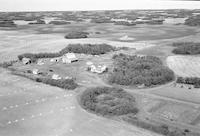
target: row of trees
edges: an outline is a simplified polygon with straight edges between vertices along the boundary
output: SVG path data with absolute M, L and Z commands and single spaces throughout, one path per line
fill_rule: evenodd
M 31 60 L 31 62 L 35 62 L 37 59 L 42 58 L 50 58 L 59 57 L 65 54 L 70 52 L 77 53 L 82 53 L 86 54 L 97 55 L 104 54 L 111 51 L 113 51 L 117 48 L 114 48 L 113 46 L 105 44 L 69 44 L 69 45 L 60 51 L 55 53 L 26 53 L 19 55 L 18 54 L 18 59 L 21 60 L 24 58 L 30 58 Z
M 118 25 L 131 26 L 135 26 L 137 24 L 135 22 L 121 21 L 117 21 L 113 24 Z
M 164 124 L 153 124 L 149 122 L 145 121 L 142 120 L 137 118 L 138 117 L 132 116 L 131 115 L 129 116 L 123 117 L 124 120 L 132 124 L 145 129 L 149 130 L 153 132 L 167 136 L 196 136 L 200 134 L 198 134 L 193 132 L 189 132 L 191 131 L 187 129 L 174 128 Z
M 30 71 L 25 72 L 23 71 L 19 71 L 15 69 L 11 69 L 12 73 L 13 74 L 27 78 L 33 80 L 37 82 L 39 82 L 53 86 L 54 86 L 65 89 L 72 90 L 76 89 L 78 86 L 78 85 L 75 81 L 75 79 L 61 79 L 57 80 L 53 79 L 52 78 L 45 75 L 46 77 L 33 76 L 31 71 L 29 72 Z
M 196 77 L 178 77 L 176 81 L 176 83 L 187 84 L 192 85 L 196 88 L 200 88 L 200 78 Z
M 0 21 L 0 27 L 16 27 L 17 25 L 13 22 L 15 21 L 9 20 L 3 20 L 5 21 Z
M 49 24 L 57 25 L 61 25 L 72 24 L 70 22 L 64 21 L 53 21 L 49 22 Z
M 163 66 L 162 62 L 159 58 L 151 56 L 142 56 L 144 57 L 137 56 L 133 56 L 122 54 L 117 55 L 113 56 L 114 63 L 114 67 L 112 72 L 109 75 L 108 80 L 111 84 L 115 83 L 116 84 L 129 86 L 128 85 L 138 86 L 136 85 L 143 85 L 147 86 L 158 85 L 163 84 L 170 81 L 174 79 L 174 73 L 168 68 L 164 66 Z
M 177 47 L 172 51 L 172 52 L 176 54 L 179 54 L 192 55 L 200 54 L 200 43 L 188 42 L 181 42 L 177 43 L 173 43 L 173 46 Z
M 126 92 L 122 89 L 117 88 L 105 87 L 97 87 L 93 88 L 89 88 L 84 91 L 81 96 L 80 102 L 84 109 L 91 111 L 104 116 L 117 116 L 129 114 L 137 114 L 138 110 L 138 109 L 136 106 L 135 98 L 131 95 Z
M 184 24 L 186 25 L 193 26 L 200 26 L 200 15 L 196 15 L 198 16 L 192 16 L 187 19 L 186 19 Z
M 78 84 L 76 83 L 75 82 L 73 79 L 61 79 L 57 80 L 49 78 L 36 78 L 35 80 L 36 82 L 40 82 L 51 85 L 52 86 L 60 87 L 61 88 L 66 89 L 73 90 L 78 87 Z
M 67 50 L 70 52 L 79 53 L 90 54 L 95 55 L 99 55 L 104 54 L 111 51 L 113 51 L 116 49 L 112 46 L 107 44 L 82 44 L 84 45 L 80 44 L 71 44 L 67 46 L 66 49 Z
M 75 32 L 71 32 L 66 35 L 65 36 L 66 39 L 77 39 L 84 38 L 88 38 L 89 33 L 88 32 L 76 31 Z
M 7 68 L 11 66 L 18 61 L 14 60 L 13 61 L 9 61 L 1 63 L 0 62 L 0 67 Z

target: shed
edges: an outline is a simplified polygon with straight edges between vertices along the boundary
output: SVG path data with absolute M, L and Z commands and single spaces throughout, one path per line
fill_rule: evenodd
M 31 63 L 31 59 L 29 58 L 23 58 L 22 61 L 23 64 L 26 65 Z
M 54 58 L 50 59 L 50 62 L 59 62 L 60 60 L 60 58 Z
M 32 73 L 35 75 L 37 75 L 39 71 L 38 69 L 33 69 Z
M 53 74 L 52 77 L 52 79 L 58 80 L 62 78 L 58 75 L 56 74 Z

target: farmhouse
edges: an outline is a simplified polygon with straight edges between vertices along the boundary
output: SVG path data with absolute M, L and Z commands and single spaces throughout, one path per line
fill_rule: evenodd
M 90 65 L 88 68 L 88 70 L 94 73 L 96 73 L 100 74 L 106 71 L 107 71 L 107 67 L 105 65 L 101 66 L 102 65 L 97 66 L 93 65 Z
M 78 59 L 74 53 L 69 53 L 65 54 L 62 58 L 62 62 L 65 63 L 70 63 L 78 61 Z
M 58 80 L 62 78 L 58 75 L 56 74 L 53 74 L 52 77 L 52 79 Z
M 26 65 L 31 63 L 31 62 L 30 58 L 23 58 L 22 61 L 23 64 Z

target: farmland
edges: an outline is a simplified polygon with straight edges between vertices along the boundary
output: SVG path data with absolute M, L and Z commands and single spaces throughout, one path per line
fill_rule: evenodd
M 200 90 L 190 85 L 176 83 L 177 77 L 200 77 L 200 59 L 199 55 L 177 55 L 172 52 L 176 48 L 170 45 L 175 42 L 197 42 L 200 37 L 200 28 L 188 26 L 183 23 L 178 25 L 171 23 L 164 22 L 163 24 L 150 24 L 134 21 L 147 13 L 138 11 L 136 18 L 130 16 L 133 13 L 126 13 L 131 21 L 137 23 L 133 25 L 128 25 L 122 22 L 117 25 L 110 19 L 106 19 L 102 17 L 101 21 L 92 22 L 91 20 L 103 13 L 84 12 L 81 19 L 76 13 L 53 13 L 40 13 L 36 14 L 32 13 L 32 18 L 27 17 L 19 16 L 18 21 L 13 21 L 18 25 L 15 27 L 0 27 L 0 63 L 15 60 L 7 68 L 0 68 L 0 135 L 4 136 L 104 136 L 116 135 L 121 136 L 142 136 L 177 135 L 196 136 L 200 135 L 199 127 L 200 125 Z M 118 56 L 119 54 L 130 57 L 125 58 L 129 63 L 122 61 L 118 61 L 119 65 L 117 70 L 123 71 L 119 74 L 129 76 L 134 72 L 144 82 L 136 82 L 137 87 L 130 85 L 109 83 L 108 78 L 116 68 L 113 56 Z M 46 57 L 34 58 L 36 62 L 24 63 L 23 58 L 18 60 L 18 55 L 23 55 L 24 53 L 37 54 L 51 54 L 58 53 L 70 46 L 69 52 L 65 52 L 55 57 Z M 42 83 L 39 79 L 44 77 L 52 81 L 56 81 L 72 79 L 77 86 L 70 88 L 62 87 L 55 85 Z M 74 54 L 77 60 L 69 63 L 63 61 L 68 53 Z M 161 75 L 163 69 L 167 73 L 161 78 L 157 78 L 156 83 L 162 79 L 164 82 L 157 84 L 150 81 Z M 161 15 L 152 11 L 145 19 L 154 18 Z M 27 24 L 38 20 L 45 20 L 45 24 Z M 105 71 L 99 73 L 91 70 L 94 68 L 99 69 L 105 66 Z M 113 11 L 106 16 L 110 17 L 119 16 Z M 59 25 L 48 23 L 56 20 L 60 21 Z M 58 17 L 52 18 L 45 19 L 46 14 Z M 180 12 L 171 11 L 176 13 L 177 17 L 182 16 Z M 22 24 L 18 24 L 20 17 L 24 19 Z M 170 75 L 174 76 L 166 81 L 163 80 Z M 185 11 L 185 18 L 191 14 Z M 2 13 L 2 18 L 10 18 Z M 99 46 L 107 48 L 105 52 Z M 141 78 L 146 76 L 148 80 Z M 123 14 L 119 14 L 123 19 Z M 84 101 L 80 100 L 84 97 Z M 83 101 L 85 105 L 81 105 Z
M 200 77 L 200 71 L 199 73 L 200 63 L 200 58 L 197 56 L 180 56 L 176 55 L 178 56 L 171 56 L 167 58 L 167 62 L 169 67 L 174 70 L 175 73 L 180 76 L 187 77 Z

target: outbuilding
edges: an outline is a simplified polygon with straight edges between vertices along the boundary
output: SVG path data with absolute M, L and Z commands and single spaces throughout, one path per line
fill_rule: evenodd
M 39 72 L 39 70 L 37 69 L 33 69 L 32 73 L 35 75 L 37 75 Z
M 62 78 L 58 75 L 56 74 L 53 74 L 52 77 L 52 79 L 58 80 Z
M 23 64 L 26 65 L 31 63 L 31 59 L 29 58 L 23 58 L 22 61 Z

